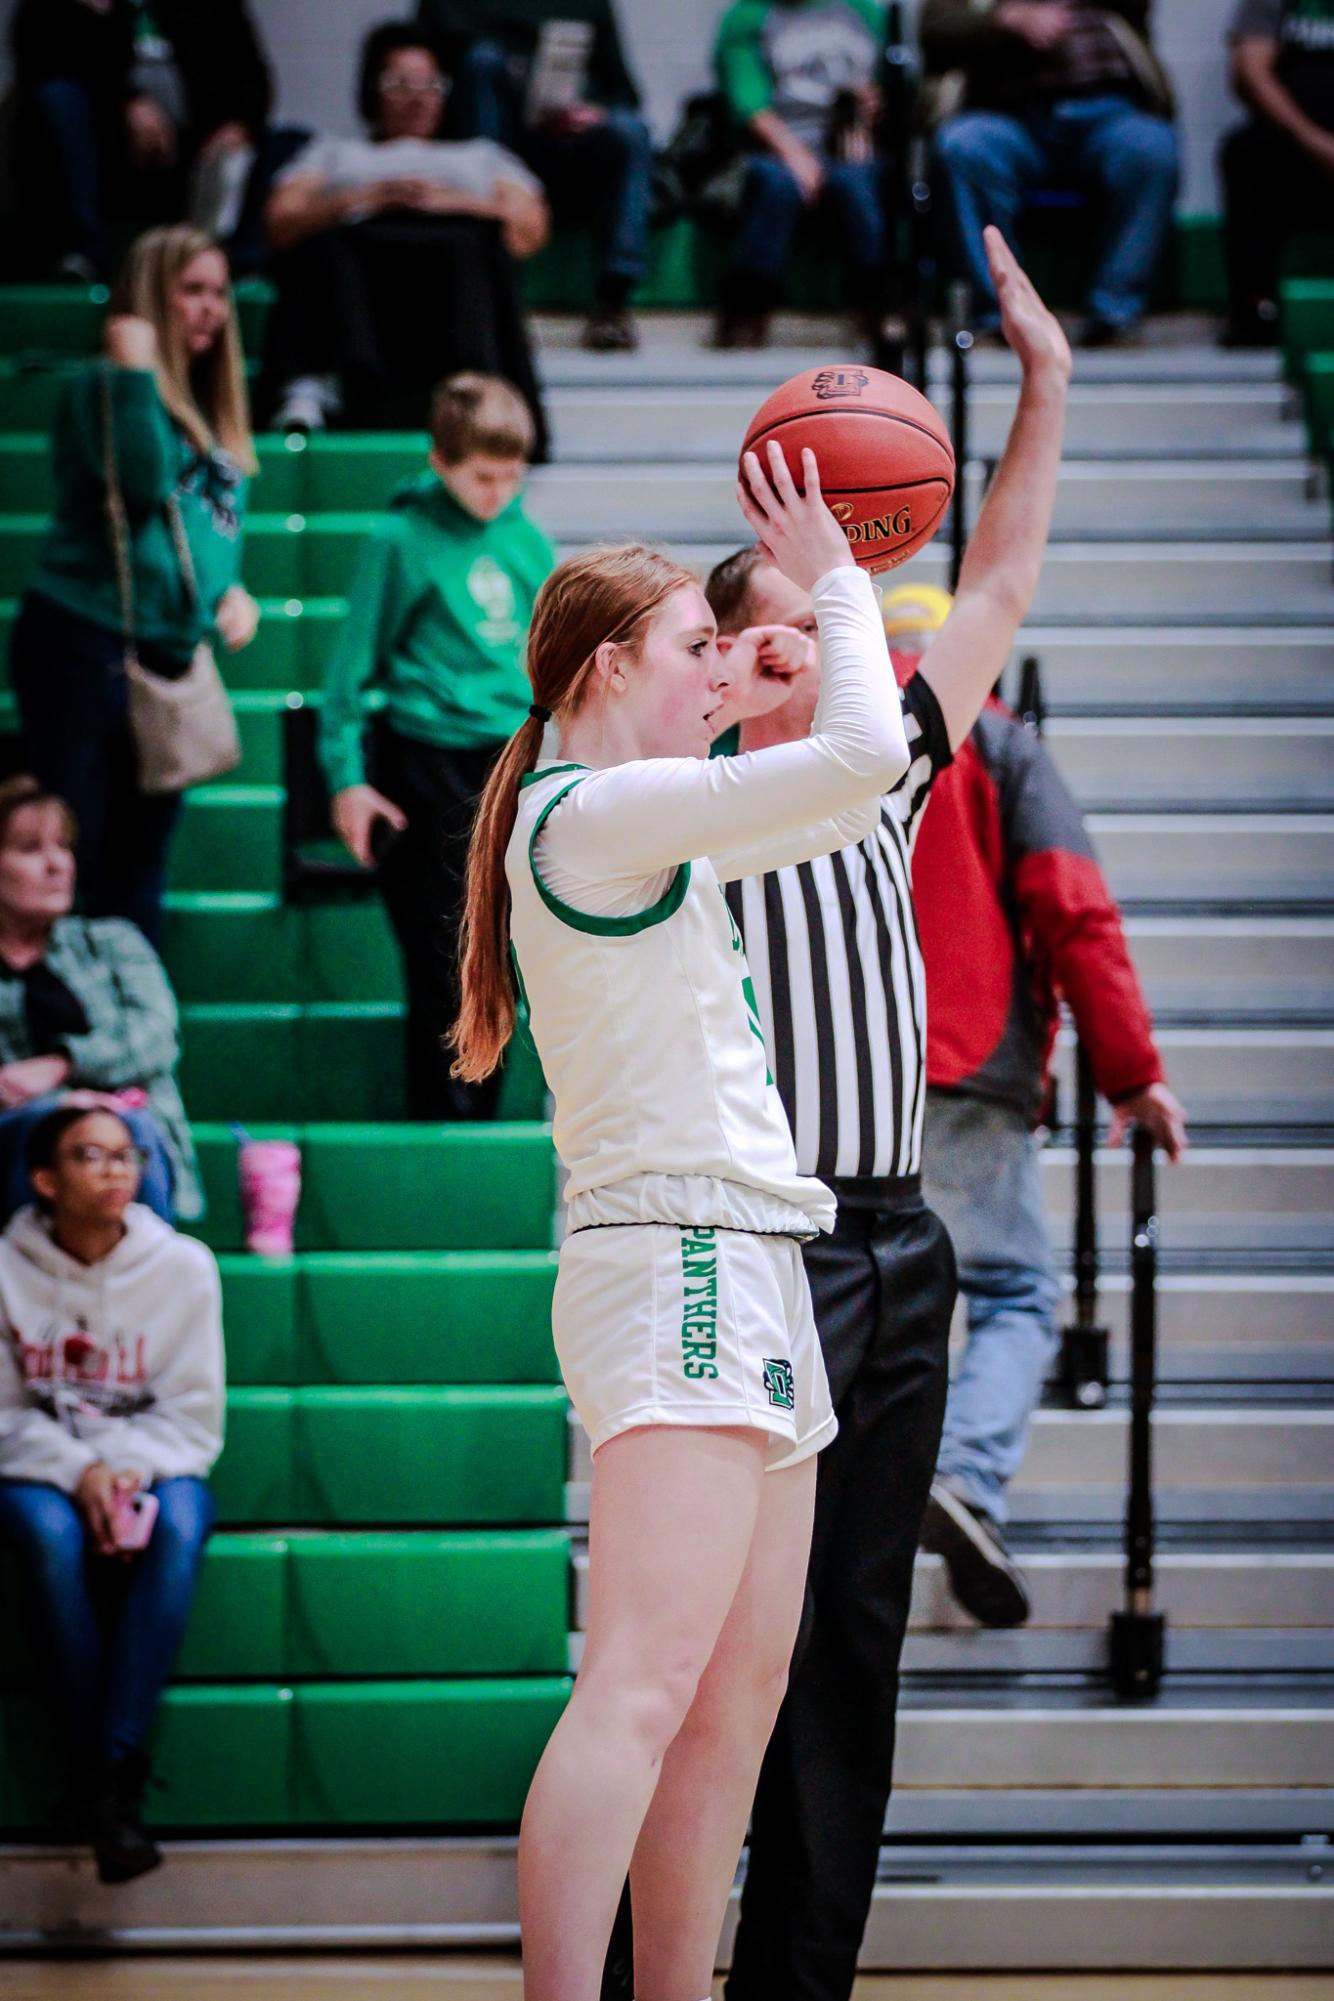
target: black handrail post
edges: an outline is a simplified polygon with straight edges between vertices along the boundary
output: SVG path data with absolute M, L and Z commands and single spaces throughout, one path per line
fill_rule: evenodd
M 884 66 L 885 106 L 883 124 L 885 151 L 884 179 L 887 214 L 887 280 L 872 358 L 874 364 L 902 376 L 907 361 L 915 246 L 912 239 L 911 148 L 912 89 L 911 80 L 912 53 L 905 38 L 902 0 L 891 0 L 887 9 Z
M 968 326 L 968 287 L 959 283 L 952 290 L 951 335 L 951 423 L 956 469 L 951 521 L 950 589 L 957 590 L 963 562 L 967 536 L 967 481 L 969 438 L 968 409 L 969 377 L 969 356 L 973 346 L 973 336 Z
M 1129 1476 L 1125 1528 L 1125 1606 L 1111 1617 L 1109 1640 L 1111 1679 L 1116 1692 L 1122 1699 L 1147 1700 L 1158 1694 L 1164 1669 L 1166 1621 L 1154 1608 L 1154 1523 L 1152 1451 L 1152 1420 L 1156 1374 L 1156 1286 L 1158 1234 L 1153 1139 L 1141 1126 L 1133 1134 L 1131 1269 L 1131 1351 L 1129 1431 Z
M 1110 1374 L 1110 1337 L 1106 1325 L 1099 1323 L 1099 1256 L 1096 1197 L 1097 1096 L 1091 1061 L 1082 1040 L 1077 1042 L 1074 1135 L 1076 1152 L 1076 1200 L 1074 1262 L 1074 1321 L 1063 1328 L 1059 1378 L 1065 1399 L 1076 1408 L 1095 1409 L 1106 1404 Z

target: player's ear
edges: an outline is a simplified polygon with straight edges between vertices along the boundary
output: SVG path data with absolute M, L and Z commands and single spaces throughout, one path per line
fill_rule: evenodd
M 605 687 L 617 693 L 622 692 L 628 684 L 621 661 L 621 650 L 613 641 L 604 641 L 597 648 L 594 656 L 595 670 Z

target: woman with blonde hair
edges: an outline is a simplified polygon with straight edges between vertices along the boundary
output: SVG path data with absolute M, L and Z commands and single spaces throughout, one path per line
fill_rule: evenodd
M 231 651 L 254 636 L 259 609 L 238 580 L 247 479 L 256 471 L 239 337 L 226 258 L 211 237 L 186 225 L 149 230 L 131 246 L 113 292 L 100 358 L 77 373 L 64 395 L 53 440 L 56 492 L 54 518 L 13 630 L 11 665 L 29 766 L 47 788 L 70 802 L 80 829 L 79 867 L 88 916 L 127 916 L 156 940 L 168 844 L 179 814 L 180 795 L 147 796 L 139 786 L 123 663 L 130 643 L 142 667 L 171 680 L 185 674 L 200 644 L 216 638 Z
M 785 700 L 784 668 L 764 666 L 774 628 L 744 633 L 720 656 L 714 617 L 694 576 L 648 548 L 599 549 L 561 564 L 539 593 L 529 636 L 530 716 L 498 759 L 478 812 L 469 863 L 456 1072 L 478 1080 L 495 1069 L 514 1021 L 511 952 L 555 1104 L 555 1143 L 567 1170 L 568 1218 L 552 1315 L 561 1371 L 593 1446 L 588 1633 L 580 1677 L 533 1780 L 520 1836 L 519 1873 L 527 2001 L 595 2001 L 621 1887 L 630 1869 L 639 2001 L 696 2001 L 710 1990 L 718 1938 L 762 1754 L 780 1703 L 803 1598 L 818 1453 L 836 1430 L 799 1245 L 834 1223 L 831 1192 L 798 1173 L 790 1131 L 767 1063 L 753 986 L 720 883 L 829 852 L 861 837 L 909 763 L 903 721 L 872 589 L 821 496 L 814 456 L 806 452 L 801 494 L 774 446 L 767 477 L 749 454 L 741 509 L 772 561 L 815 599 L 823 666 L 820 702 L 807 740 L 710 762 L 730 701 Z

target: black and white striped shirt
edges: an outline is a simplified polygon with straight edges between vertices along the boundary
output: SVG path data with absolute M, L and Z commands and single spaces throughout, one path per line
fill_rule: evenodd
M 826 1178 L 881 1178 L 916 1174 L 920 1168 L 925 1081 L 926 985 L 911 892 L 910 861 L 915 827 L 936 775 L 952 760 L 945 723 L 934 693 L 919 673 L 903 689 L 906 731 L 913 762 L 903 780 L 882 802 L 879 825 L 868 838 L 835 854 L 729 884 L 726 897 L 742 934 L 776 1081 L 792 1127 L 800 1173 Z

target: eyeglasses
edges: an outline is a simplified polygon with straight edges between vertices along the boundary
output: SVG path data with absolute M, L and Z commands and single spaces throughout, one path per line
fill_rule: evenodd
M 110 1149 L 97 1144 L 75 1144 L 69 1151 L 69 1156 L 79 1164 L 97 1170 L 127 1173 L 142 1171 L 148 1163 L 149 1155 L 144 1149 L 134 1146 Z
M 445 86 L 441 79 L 416 79 L 402 74 L 388 73 L 381 78 L 381 87 L 384 91 L 399 95 L 438 98 L 444 96 Z

